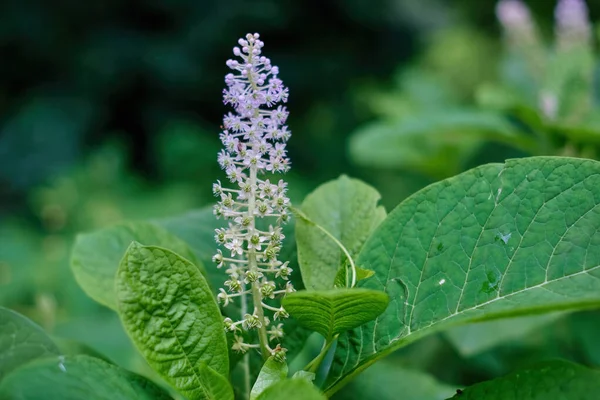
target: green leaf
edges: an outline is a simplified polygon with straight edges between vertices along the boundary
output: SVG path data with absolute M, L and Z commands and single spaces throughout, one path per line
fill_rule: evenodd
M 340 266 L 336 275 L 334 283 L 334 288 L 344 288 L 348 287 L 348 283 L 347 270 L 348 269 L 347 264 Z M 374 275 L 374 271 L 370 270 L 366 270 L 356 266 L 356 278 L 357 282 L 369 278 Z
M 361 400 L 366 399 L 389 400 L 444 400 L 456 393 L 456 388 L 438 381 L 433 377 L 423 372 L 398 365 L 397 361 L 391 362 L 385 360 L 375 364 L 363 372 L 347 386 L 342 389 L 335 397 L 346 400 Z
M 116 272 L 123 255 L 133 240 L 146 245 L 155 245 L 170 249 L 186 258 L 197 265 L 200 270 L 204 270 L 203 265 L 198 262 L 186 243 L 157 225 L 148 222 L 136 221 L 117 225 L 96 231 L 77 235 L 71 257 L 71 267 L 78 283 L 89 296 L 96 301 L 116 311 L 116 296 L 114 292 L 114 281 Z
M 503 343 L 512 342 L 524 337 L 534 331 L 538 330 L 564 316 L 564 312 L 553 313 L 534 315 L 529 315 L 506 319 L 481 322 L 473 324 L 457 326 L 450 329 L 444 333 L 446 337 L 463 357 L 470 357 L 490 349 Z
M 0 306 L 0 381 L 8 373 L 21 365 L 37 358 L 53 355 L 59 355 L 60 352 L 58 348 L 48 335 L 44 332 L 42 328 L 25 317 L 15 312 Z
M 536 149 L 537 144 L 530 138 L 520 133 L 501 114 L 477 110 L 446 110 L 408 117 L 399 122 L 389 123 L 374 123 L 361 128 L 350 137 L 349 150 L 352 160 L 360 165 L 379 168 L 416 170 L 426 175 L 437 178 L 450 176 L 458 172 L 466 159 L 487 139 L 507 144 L 530 153 Z
M 287 364 L 274 359 L 274 357 L 270 357 L 264 364 L 256 381 L 251 391 L 250 400 L 254 400 L 269 387 L 287 378 L 288 370 Z
M 317 224 L 329 232 L 346 247 L 352 257 L 358 253 L 371 233 L 386 216 L 385 208 L 377 205 L 380 198 L 379 193 L 370 186 L 358 180 L 342 176 L 336 180 L 323 184 L 306 197 L 301 207 L 302 212 L 308 217 L 309 221 L 303 218 L 297 218 L 296 225 L 296 237 L 298 252 L 298 258 L 304 284 L 307 289 L 332 289 L 339 266 L 347 260 L 337 243 L 312 224 Z
M 554 360 L 534 365 L 530 367 L 513 372 L 503 377 L 473 385 L 456 394 L 452 399 L 465 400 L 477 400 L 481 399 L 492 400 L 534 400 L 557 399 L 595 399 L 600 391 L 600 371 L 591 369 L 562 360 Z
M 169 250 L 154 246 L 143 246 L 134 241 L 127 251 L 118 270 L 116 284 L 119 314 L 127 332 L 148 363 L 168 382 L 183 394 L 192 399 L 233 399 L 233 392 L 227 380 L 229 364 L 226 338 L 219 309 L 207 283 L 195 265 Z
M 425 335 L 449 326 L 481 320 L 564 309 L 575 309 L 600 305 L 600 163 L 590 160 L 554 157 L 533 157 L 482 166 L 427 187 L 401 203 L 378 228 L 365 245 L 358 258 L 357 263 L 376 272 L 374 277 L 361 282 L 362 287 L 377 290 L 386 290 L 392 301 L 385 312 L 374 321 L 340 336 L 328 383 L 328 393 L 334 392 L 355 374 L 385 355 Z
M 389 299 L 385 292 L 365 289 L 337 289 L 326 291 L 301 291 L 290 294 L 283 299 L 283 307 L 304 327 L 317 332 L 324 336 L 327 340 L 331 340 L 337 334 L 359 326 L 376 318 L 386 309 Z
M 300 378 L 295 378 L 293 379 L 283 380 L 265 390 L 258 398 L 258 400 L 326 400 L 326 397 L 322 394 L 310 383 L 306 379 Z
M 315 373 L 302 370 L 300 370 L 295 373 L 294 374 L 292 378 L 295 379 L 302 379 L 306 380 L 311 383 L 315 380 L 316 376 L 316 374 Z
M 140 376 L 98 359 L 83 355 L 68 357 L 61 356 L 37 360 L 13 371 L 0 384 L 0 398 L 4 399 L 35 400 L 43 399 L 48 400 L 79 400 L 83 399 L 106 400 L 141 400 L 172 399 L 167 393 L 151 382 Z

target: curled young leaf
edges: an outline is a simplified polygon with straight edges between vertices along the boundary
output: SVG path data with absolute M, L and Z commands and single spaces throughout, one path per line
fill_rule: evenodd
M 385 292 L 365 289 L 336 289 L 325 291 L 299 291 L 286 296 L 283 301 L 283 305 L 290 315 L 298 321 L 301 326 L 319 333 L 325 337 L 328 341 L 340 333 L 359 326 L 374 319 L 386 309 L 389 299 Z

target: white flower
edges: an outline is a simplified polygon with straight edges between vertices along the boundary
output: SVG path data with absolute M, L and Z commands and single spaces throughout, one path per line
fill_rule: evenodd
M 221 288 L 218 290 L 220 291 L 218 295 L 217 296 L 218 301 L 223 303 L 223 306 L 227 306 L 229 303 L 229 295 Z
M 284 324 L 280 323 L 276 325 L 278 326 L 272 326 L 270 330 L 268 331 L 267 332 L 269 336 L 269 340 L 271 341 L 280 339 L 284 336 L 283 325 Z

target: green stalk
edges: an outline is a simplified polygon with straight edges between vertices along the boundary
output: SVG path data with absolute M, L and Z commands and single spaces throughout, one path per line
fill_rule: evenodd
M 258 329 L 260 346 L 262 355 L 265 360 L 269 358 L 271 354 L 271 349 L 269 348 L 265 322 L 264 311 L 262 305 L 262 295 L 259 289 L 258 282 L 252 282 L 252 291 L 253 303 L 258 317 L 261 323 L 260 327 Z M 250 229 L 254 231 L 255 225 L 254 209 L 255 207 L 256 195 L 254 189 L 257 183 L 257 168 L 253 165 L 250 169 L 250 185 L 253 188 L 248 200 L 248 213 L 250 220 Z M 258 272 L 256 251 L 252 249 L 248 251 L 249 271 Z
M 337 339 L 338 335 L 337 335 L 330 340 L 326 340 L 319 354 L 302 369 L 309 372 L 316 373 L 319 367 L 335 340 Z

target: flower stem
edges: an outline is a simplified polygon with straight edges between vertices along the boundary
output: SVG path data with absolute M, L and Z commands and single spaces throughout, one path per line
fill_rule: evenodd
M 253 303 L 258 317 L 261 323 L 259 329 L 259 338 L 261 351 L 262 355 L 265 360 L 270 357 L 271 353 L 268 343 L 264 313 L 262 305 L 262 295 L 260 292 L 258 280 L 252 283 L 252 289 Z M 257 179 L 257 168 L 253 165 L 250 169 L 250 185 L 253 189 L 248 199 L 248 216 L 250 219 L 250 229 L 255 230 L 255 221 L 254 212 L 256 199 L 256 195 L 255 191 Z M 248 262 L 249 271 L 258 271 L 256 252 L 255 249 L 252 248 L 248 250 Z
M 249 354 L 245 354 L 242 361 L 242 365 L 244 380 L 244 389 L 246 396 L 244 397 L 249 397 L 250 389 L 250 373 Z M 248 301 L 244 283 L 242 282 L 241 307 L 241 321 L 247 312 L 248 305 L 247 304 Z
M 330 340 L 326 340 L 319 354 L 303 368 L 306 371 L 316 373 L 319 367 L 338 335 L 337 335 Z

